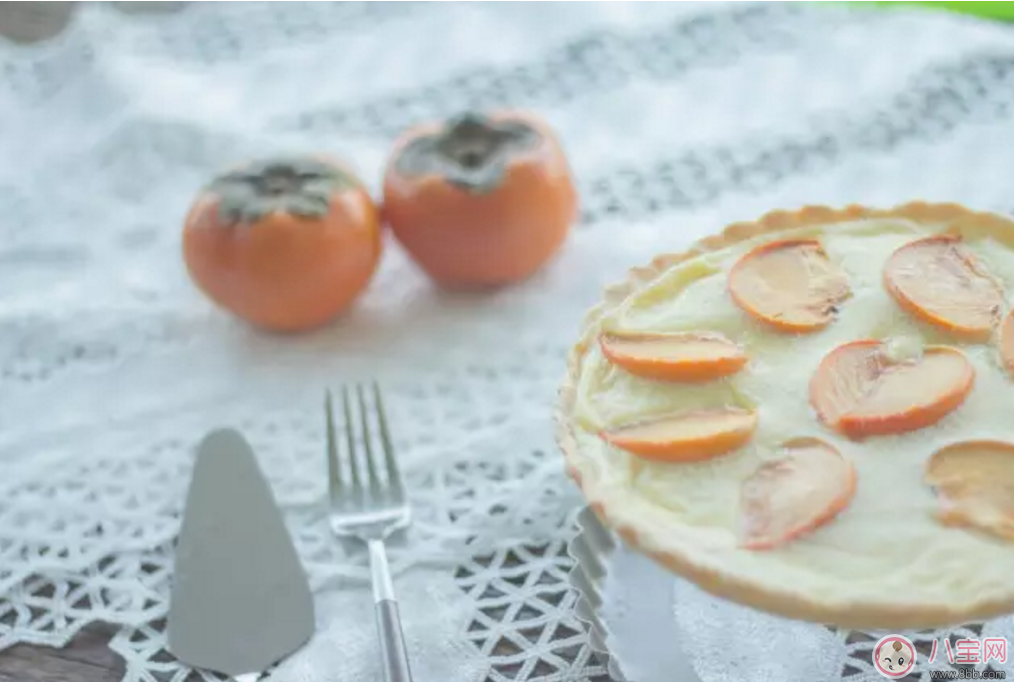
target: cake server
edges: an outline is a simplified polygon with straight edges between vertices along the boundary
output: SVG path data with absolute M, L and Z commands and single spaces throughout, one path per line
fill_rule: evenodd
M 168 647 L 171 653 L 187 665 L 232 676 L 239 682 L 253 682 L 265 671 L 306 643 L 314 632 L 314 610 L 308 581 L 267 483 L 246 440 L 236 430 L 224 429 L 211 432 L 200 443 L 177 548 L 168 624 Z
M 575 615 L 587 628 L 591 648 L 607 666 L 611 679 L 617 682 L 648 679 L 684 682 L 702 682 L 689 657 L 674 622 L 670 621 L 668 600 L 658 598 L 676 578 L 666 575 L 652 576 L 648 584 L 637 583 L 637 590 L 627 593 L 618 609 L 616 602 L 616 580 L 622 582 L 624 573 L 629 577 L 630 560 L 648 562 L 645 556 L 628 554 L 623 558 L 623 546 L 619 538 L 602 524 L 590 507 L 584 507 L 576 517 L 577 532 L 568 543 L 568 551 L 574 563 L 569 575 L 569 584 L 578 594 Z M 649 638 L 643 641 L 627 636 L 618 641 L 617 629 L 629 626 L 630 617 L 647 619 L 641 624 L 663 634 L 670 646 L 664 651 L 652 650 L 651 645 L 657 645 L 657 638 Z M 615 644 L 624 644 L 618 652 Z

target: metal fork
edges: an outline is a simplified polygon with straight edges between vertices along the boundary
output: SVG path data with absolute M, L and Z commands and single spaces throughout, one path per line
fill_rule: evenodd
M 384 543 L 392 533 L 409 526 L 411 517 L 389 432 L 379 387 L 373 382 L 372 391 L 374 410 L 368 408 L 364 388 L 360 385 L 355 386 L 355 410 L 348 386 L 342 388 L 342 407 L 346 446 L 339 449 L 331 391 L 327 392 L 325 401 L 330 502 L 329 523 L 336 537 L 356 539 L 365 543 L 369 553 L 376 619 L 381 646 L 385 682 L 411 682 L 411 673 Z M 357 445 L 355 422 L 352 415 L 358 411 L 361 446 Z M 375 427 L 371 427 L 370 412 L 374 414 Z M 360 461 L 365 459 L 365 472 Z

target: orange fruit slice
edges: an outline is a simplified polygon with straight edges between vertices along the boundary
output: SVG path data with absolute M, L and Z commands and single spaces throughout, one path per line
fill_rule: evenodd
M 894 361 L 887 355 L 881 342 L 872 339 L 847 343 L 836 348 L 826 356 L 811 379 L 810 400 L 821 422 L 854 439 L 872 435 L 898 434 L 929 426 L 960 406 L 972 388 L 974 381 L 974 368 L 962 352 L 953 348 L 942 346 L 927 347 L 919 358 Z
M 729 407 L 714 409 L 698 410 L 662 416 L 605 430 L 600 435 L 611 444 L 644 459 L 675 462 L 701 461 L 719 456 L 735 450 L 749 441 L 757 426 L 757 413 L 751 410 Z
M 735 264 L 729 273 L 728 288 L 734 302 L 752 317 L 781 331 L 794 332 L 809 332 L 823 328 L 832 322 L 840 304 L 851 295 L 847 278 L 842 270 L 830 260 L 817 240 L 782 240 L 762 245 L 750 251 Z
M 977 340 L 988 338 L 998 319 L 1003 302 L 1003 291 L 999 284 L 984 268 L 975 256 L 961 242 L 960 236 L 938 235 L 910 242 L 896 250 L 888 260 L 884 270 L 884 286 L 902 308 L 915 317 L 949 333 Z
M 740 499 L 740 547 L 753 550 L 771 549 L 785 544 L 829 522 L 843 510 L 854 496 L 857 476 L 854 466 L 842 456 L 838 450 L 824 441 L 814 438 L 799 438 L 782 443 L 782 458 L 763 463 L 741 486 Z
M 947 347 L 926 348 L 921 361 L 908 361 L 895 364 L 883 373 L 874 390 L 853 412 L 843 415 L 839 423 L 843 432 L 853 437 L 901 433 L 925 427 L 937 422 L 962 404 L 973 387 L 975 375 L 973 366 L 959 350 Z
M 1000 328 L 998 343 L 1001 360 L 1004 365 L 1009 372 L 1014 376 L 1014 309 L 1007 314 Z
M 599 339 L 602 352 L 609 361 L 636 376 L 651 379 L 675 381 L 706 381 L 730 375 L 740 370 L 746 363 L 747 357 L 739 346 L 720 334 L 714 333 L 617 333 L 602 333 Z
M 1014 445 L 1005 442 L 980 440 L 954 443 L 935 452 L 926 464 L 925 482 L 936 489 L 939 502 L 937 518 L 946 525 L 976 528 L 1008 540 L 1014 540 Z
M 887 359 L 883 352 L 881 342 L 874 340 L 860 340 L 838 346 L 824 357 L 811 379 L 809 390 L 810 402 L 822 422 L 833 428 L 838 428 L 842 416 L 855 410 L 865 396 L 871 392 L 883 370 Z

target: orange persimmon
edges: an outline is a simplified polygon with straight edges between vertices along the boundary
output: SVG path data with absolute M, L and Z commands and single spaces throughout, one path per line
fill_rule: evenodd
M 609 443 L 644 459 L 667 462 L 685 462 L 702 461 L 726 454 L 741 447 L 750 441 L 757 427 L 758 419 L 756 411 L 732 407 L 697 410 L 660 416 L 603 430 L 599 435 Z
M 855 468 L 834 446 L 815 438 L 798 438 L 782 443 L 782 457 L 765 461 L 742 483 L 740 501 L 740 546 L 753 550 L 768 550 L 782 546 L 828 523 L 847 507 L 855 493 L 857 476 Z
M 314 158 L 278 159 L 255 162 L 216 178 L 200 192 L 186 219 L 183 234 L 183 255 L 189 274 L 197 286 L 216 304 L 253 324 L 276 331 L 296 331 L 320 326 L 347 308 L 365 288 L 375 272 L 381 253 L 381 224 L 377 208 L 357 177 L 340 165 Z
M 893 253 L 884 268 L 884 283 L 887 290 L 902 308 L 918 319 L 946 332 L 971 340 L 984 340 L 989 338 L 999 319 L 1004 300 L 1004 293 L 1001 285 L 986 269 L 979 259 L 962 242 L 960 237 L 953 235 L 935 235 L 905 244 Z
M 840 305 L 852 295 L 845 272 L 828 257 L 819 241 L 810 239 L 798 240 L 785 240 L 764 244 L 751 250 L 734 265 L 728 276 L 728 289 L 734 302 L 755 319 L 783 332 L 806 333 L 823 329 L 834 320 Z
M 938 499 L 937 517 L 943 524 L 982 530 L 1008 542 L 1014 539 L 1014 445 L 1006 442 L 986 440 L 973 440 L 952 443 L 935 452 L 926 464 L 925 482 L 934 488 Z
M 711 332 L 635 333 L 610 332 L 600 334 L 599 343 L 604 356 L 613 364 L 636 376 L 644 378 L 666 381 L 695 382 L 708 381 L 731 375 L 741 370 L 747 361 L 747 356 L 739 346 L 720 334 Z
M 396 144 L 385 173 L 383 214 L 394 234 L 417 264 L 435 281 L 447 287 L 494 286 L 525 279 L 549 260 L 560 248 L 577 214 L 577 195 L 563 148 L 546 125 L 531 114 L 504 111 L 487 115 L 469 113 L 444 122 L 419 126 L 406 132 Z
M 888 355 L 881 340 L 857 340 L 837 347 L 824 357 L 810 381 L 810 401 L 821 421 L 830 427 L 853 439 L 860 439 L 866 436 L 900 434 L 932 425 L 961 406 L 974 385 L 975 369 L 961 350 L 945 346 L 926 347 L 920 357 L 903 360 L 892 360 Z
M 998 342 L 1001 361 L 1011 375 L 1014 376 L 1014 308 L 1006 316 L 1001 324 L 998 336 Z

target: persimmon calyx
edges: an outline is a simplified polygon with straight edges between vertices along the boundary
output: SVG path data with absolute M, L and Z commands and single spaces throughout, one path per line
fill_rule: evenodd
M 518 119 L 496 120 L 478 112 L 467 112 L 446 121 L 443 127 L 434 134 L 420 136 L 406 145 L 396 160 L 395 167 L 400 174 L 411 177 L 435 174 L 444 178 L 448 183 L 471 193 L 482 194 L 494 190 L 506 176 L 511 155 L 534 148 L 542 140 L 542 135 L 533 127 Z
M 206 191 L 217 198 L 219 220 L 227 224 L 256 222 L 273 213 L 284 213 L 306 218 L 322 218 L 330 212 L 330 199 L 335 192 L 355 185 L 354 180 L 339 167 L 311 158 L 285 158 L 259 161 L 217 177 L 207 186 Z

